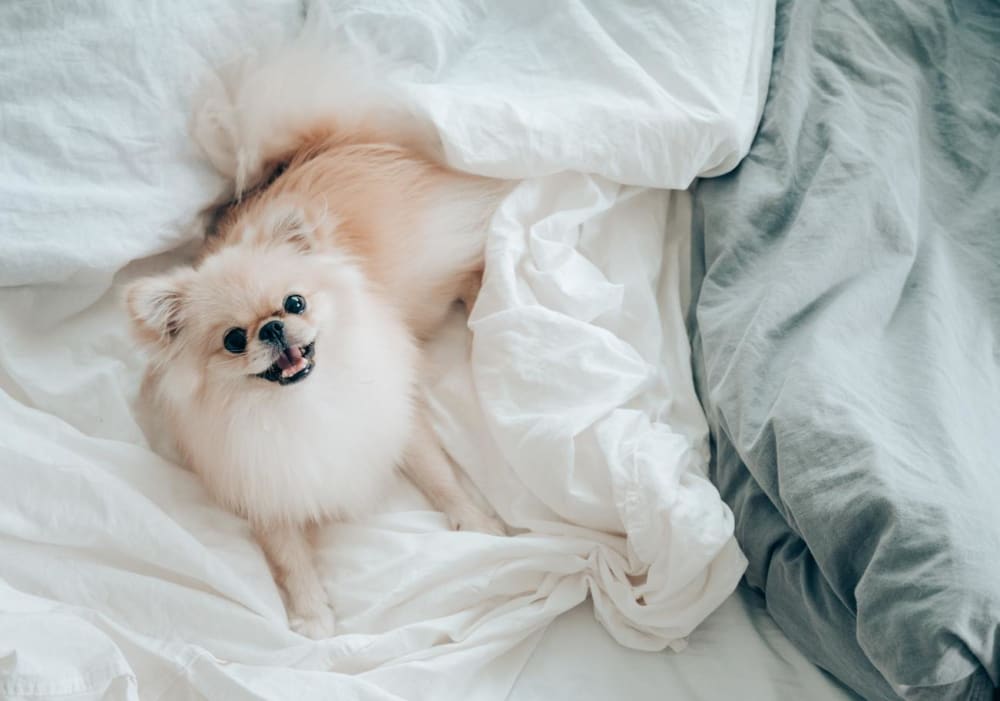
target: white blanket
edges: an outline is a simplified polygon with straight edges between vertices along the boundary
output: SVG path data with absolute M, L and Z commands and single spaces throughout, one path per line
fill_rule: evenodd
M 729 513 L 704 475 L 707 431 L 691 383 L 683 321 L 688 197 L 635 186 L 685 189 L 696 176 L 730 170 L 748 149 L 765 96 L 773 8 L 767 3 L 660 2 L 635 10 L 613 3 L 489 3 L 346 0 L 314 6 L 305 20 L 346 50 L 363 48 L 402 62 L 405 99 L 438 126 L 451 163 L 479 173 L 524 178 L 494 220 L 485 285 L 468 327 L 457 319 L 432 347 L 438 372 L 427 381 L 438 431 L 451 454 L 506 521 L 524 532 L 509 539 L 449 531 L 405 483 L 378 516 L 328 529 L 320 553 L 343 634 L 317 643 L 290 632 L 275 585 L 245 523 L 213 505 L 192 475 L 152 453 L 133 410 L 143 360 L 129 341 L 116 290 L 121 281 L 177 260 L 193 233 L 185 224 L 222 186 L 191 148 L 184 132 L 193 86 L 213 64 L 256 42 L 291 36 L 302 21 L 297 1 L 180 0 L 169 3 L 10 3 L 0 6 L 0 431 L 0 698 L 156 698 L 439 699 L 503 698 L 547 623 L 591 595 L 596 617 L 620 643 L 642 649 L 683 648 L 683 638 L 731 593 L 743 570 Z

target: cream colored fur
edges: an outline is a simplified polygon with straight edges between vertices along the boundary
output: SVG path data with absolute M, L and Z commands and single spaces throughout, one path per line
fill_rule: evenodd
M 356 517 L 372 510 L 401 466 L 456 528 L 502 533 L 503 525 L 480 510 L 463 489 L 429 425 L 418 391 L 422 340 L 432 333 L 457 298 L 471 303 L 479 287 L 487 223 L 507 188 L 506 183 L 450 171 L 428 156 L 436 150 L 427 130 L 387 102 L 385 90 L 358 90 L 324 53 L 296 48 L 238 65 L 203 101 L 193 120 L 195 136 L 213 164 L 231 180 L 234 199 L 218 207 L 202 253 L 195 265 L 135 282 L 127 291 L 127 304 L 136 334 L 152 355 L 142 393 L 175 441 L 182 457 L 222 505 L 248 518 L 285 594 L 291 625 L 313 638 L 332 635 L 335 621 L 314 562 L 310 533 L 326 521 Z M 261 377 L 284 351 L 260 336 L 264 324 L 282 322 L 286 347 L 313 350 L 311 372 L 285 386 Z M 234 354 L 222 341 L 233 327 L 246 330 L 246 349 Z M 306 299 L 302 314 L 285 312 L 284 301 L 292 294 Z

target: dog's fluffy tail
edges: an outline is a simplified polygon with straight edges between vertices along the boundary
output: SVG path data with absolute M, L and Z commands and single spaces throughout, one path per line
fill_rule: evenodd
M 381 141 L 412 148 L 431 158 L 440 159 L 440 142 L 431 123 L 408 110 L 400 88 L 393 85 L 391 68 L 369 58 L 341 56 L 314 41 L 299 42 L 276 50 L 257 53 L 222 67 L 200 90 L 190 125 L 192 136 L 213 166 L 231 182 L 231 195 L 239 197 L 292 155 L 315 141 L 333 139 L 348 141 Z

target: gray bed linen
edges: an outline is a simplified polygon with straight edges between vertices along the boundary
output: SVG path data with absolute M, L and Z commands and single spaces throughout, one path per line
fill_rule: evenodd
M 747 581 L 764 592 L 771 615 L 813 660 L 867 698 L 989 699 L 1000 679 L 1000 4 L 995 1 L 907 2 L 900 0 L 779 0 L 771 89 L 756 142 L 738 170 L 698 184 L 695 195 L 692 330 L 696 379 L 716 439 L 712 475 L 736 516 L 738 537 L 750 559 Z

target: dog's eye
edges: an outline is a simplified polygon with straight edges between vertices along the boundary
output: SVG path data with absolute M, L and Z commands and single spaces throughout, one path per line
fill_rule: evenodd
M 234 328 L 227 331 L 224 337 L 224 346 L 227 351 L 234 354 L 238 354 L 245 351 L 247 343 L 246 331 L 241 328 Z
M 289 313 L 294 314 L 302 314 L 306 308 L 306 301 L 302 296 L 295 294 L 286 297 L 284 301 L 284 310 Z

